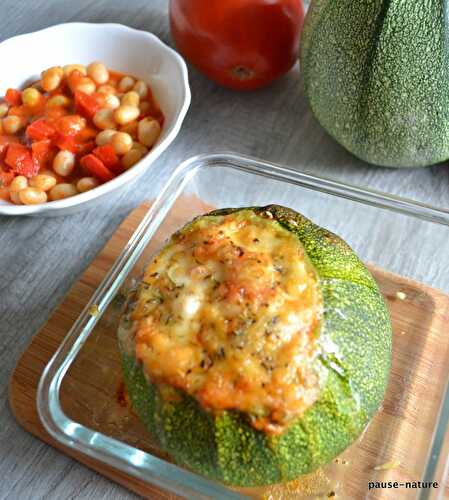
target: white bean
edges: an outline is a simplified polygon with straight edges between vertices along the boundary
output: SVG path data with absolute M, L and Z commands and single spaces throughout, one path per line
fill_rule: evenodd
M 144 145 L 139 142 L 135 141 L 133 144 L 132 149 L 137 149 L 141 151 L 142 153 L 142 155 L 144 155 L 148 153 L 148 148 L 144 146 Z
M 55 177 L 51 175 L 43 174 L 38 174 L 30 179 L 30 186 L 39 189 L 43 191 L 48 191 L 53 188 L 56 184 L 57 181 Z
M 83 77 L 85 78 L 80 79 L 79 83 L 77 83 L 73 90 L 83 92 L 89 95 L 93 94 L 96 90 L 96 86 L 94 81 L 88 77 Z
M 139 94 L 140 98 L 144 98 L 146 97 L 148 92 L 148 88 L 147 84 L 143 81 L 142 80 L 138 80 L 135 85 L 134 84 L 133 90 Z
M 11 135 L 15 134 L 21 130 L 25 125 L 25 120 L 18 116 L 12 115 L 8 115 L 10 116 L 5 117 L 2 122 L 3 128 L 4 133 Z
M 152 147 L 157 140 L 161 132 L 161 128 L 158 121 L 151 118 L 144 118 L 139 122 L 138 129 L 138 138 L 139 142 L 149 148 Z
M 115 110 L 114 114 L 114 118 L 117 123 L 121 125 L 124 125 L 133 121 L 137 119 L 140 113 L 139 108 L 137 107 L 122 104 L 120 107 Z
M 117 132 L 112 136 L 111 143 L 117 155 L 123 155 L 127 153 L 131 149 L 133 144 L 133 140 L 131 136 L 124 132 Z
M 130 106 L 138 108 L 139 107 L 140 97 L 138 93 L 134 91 L 130 91 L 126 93 L 125 93 L 121 100 L 121 104 L 123 105 Z
M 133 148 L 124 155 L 122 159 L 122 164 L 125 169 L 128 169 L 133 166 L 139 161 L 140 161 L 144 154 L 141 150 Z
M 104 106 L 107 109 L 112 109 L 114 110 L 120 107 L 120 100 L 117 96 L 112 94 L 108 94 L 107 96 L 106 94 Z
M 30 87 L 31 88 L 26 88 L 22 93 L 22 101 L 24 105 L 31 107 L 37 106 L 41 101 L 42 97 L 42 94 L 37 89 Z
M 129 76 L 124 76 L 120 81 L 118 85 L 118 89 L 122 92 L 126 92 L 132 89 L 135 84 L 135 79 Z
M 53 170 L 59 175 L 64 177 L 70 175 L 73 171 L 75 167 L 75 156 L 72 152 L 64 150 L 60 150 L 56 155 L 53 161 Z
M 49 107 L 56 106 L 67 107 L 71 105 L 72 101 L 70 98 L 64 95 L 55 95 L 48 100 L 46 105 Z
M 10 191 L 9 194 L 10 199 L 13 203 L 17 205 L 21 205 L 22 203 L 19 196 L 19 191 Z
M 106 83 L 109 79 L 109 71 L 103 63 L 99 62 L 94 62 L 89 64 L 87 68 L 87 72 L 88 76 L 94 80 L 98 84 L 102 84 Z
M 77 190 L 80 192 L 85 192 L 95 188 L 95 187 L 99 186 L 99 182 L 96 178 L 92 177 L 82 177 L 77 183 Z
M 81 74 L 86 75 L 87 75 L 87 70 L 85 66 L 80 64 L 68 64 L 70 65 L 65 65 L 63 68 L 64 75 L 67 77 L 74 71 L 76 70 L 80 72 Z
M 28 187 L 19 191 L 19 198 L 22 203 L 26 205 L 31 205 L 45 203 L 47 200 L 47 194 L 43 191 L 39 189 L 32 187 Z
M 19 191 L 28 187 L 28 179 L 24 176 L 19 175 L 14 178 L 11 183 L 9 187 L 10 191 L 15 192 L 19 192 Z
M 54 90 L 61 84 L 62 78 L 64 74 L 63 70 L 60 66 L 56 66 L 48 69 L 42 73 L 41 82 L 42 89 L 48 92 Z
M 112 137 L 116 132 L 117 134 L 116 130 L 110 129 L 105 129 L 98 133 L 96 137 L 96 143 L 98 146 L 102 146 L 111 142 Z
M 103 130 L 116 128 L 116 123 L 114 119 L 114 111 L 110 109 L 103 108 L 98 111 L 94 116 L 93 121 L 95 125 L 99 128 Z
M 50 200 L 54 201 L 59 200 L 73 196 L 77 194 L 78 192 L 74 184 L 66 183 L 60 183 L 55 186 L 50 190 L 49 195 Z

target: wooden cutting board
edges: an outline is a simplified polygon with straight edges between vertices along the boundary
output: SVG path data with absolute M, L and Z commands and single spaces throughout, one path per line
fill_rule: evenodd
M 358 499 L 368 497 L 368 481 L 420 481 L 440 402 L 449 374 L 449 297 L 441 292 L 424 285 L 370 266 L 389 306 L 394 328 L 393 361 L 389 387 L 383 406 L 359 441 L 352 446 L 334 463 L 324 469 L 286 485 L 243 491 L 253 497 L 280 500 L 324 497 L 335 490 L 337 498 Z M 36 405 L 37 386 L 43 370 L 74 322 L 109 269 L 148 209 L 148 205 L 142 205 L 132 212 L 118 229 L 105 247 L 71 289 L 65 298 L 34 338 L 19 360 L 10 382 L 10 405 L 17 420 L 29 432 L 84 464 L 146 498 L 174 499 L 179 498 L 58 443 L 48 435 L 39 420 Z M 92 363 L 98 362 L 98 357 L 87 356 L 72 367 L 65 377 L 61 390 L 61 399 L 65 413 L 86 425 L 104 431 L 105 420 L 114 415 L 120 420 L 120 425 L 106 426 L 108 434 L 155 453 L 143 428 L 129 408 L 123 408 L 123 402 L 104 391 L 95 394 L 95 387 L 89 388 L 92 378 L 88 370 L 99 370 L 99 366 L 91 367 Z M 368 498 L 414 498 L 412 490 L 371 490 Z M 192 199 L 175 206 L 173 227 L 178 227 L 187 209 L 192 210 Z M 85 387 L 84 395 L 95 398 L 96 410 L 89 409 L 89 402 L 73 401 L 72 395 L 79 387 Z M 108 332 L 112 364 L 118 365 L 114 336 L 114 332 Z M 376 470 L 377 466 L 393 461 L 385 470 Z M 107 399 L 107 405 L 101 401 L 103 397 Z M 197 202 L 197 208 L 205 207 Z

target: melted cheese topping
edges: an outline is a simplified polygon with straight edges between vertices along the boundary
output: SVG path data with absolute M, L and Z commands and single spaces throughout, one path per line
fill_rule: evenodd
M 136 305 L 131 317 L 136 332 L 136 356 L 142 362 L 146 373 L 153 382 L 179 388 L 196 398 L 205 409 L 216 411 L 230 409 L 247 413 L 254 427 L 269 433 L 279 433 L 317 400 L 319 387 L 318 376 L 311 366 L 318 352 L 317 332 L 322 311 L 322 299 L 314 270 L 306 259 L 302 245 L 294 235 L 276 222 L 246 209 L 226 216 L 202 217 L 176 234 L 148 268 L 138 292 Z

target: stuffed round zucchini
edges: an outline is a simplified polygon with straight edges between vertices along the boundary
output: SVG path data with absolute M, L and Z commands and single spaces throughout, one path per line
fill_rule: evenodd
M 273 206 L 218 210 L 197 218 L 176 233 L 149 265 L 139 286 L 129 296 L 119 329 L 119 340 L 125 383 L 134 408 L 149 430 L 176 462 L 209 478 L 240 486 L 258 486 L 291 480 L 332 460 L 359 436 L 382 401 L 388 378 L 391 354 L 391 325 L 384 301 L 372 276 L 346 243 L 291 209 Z

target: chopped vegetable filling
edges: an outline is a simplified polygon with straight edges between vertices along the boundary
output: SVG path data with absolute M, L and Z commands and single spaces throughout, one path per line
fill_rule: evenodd
M 230 215 L 202 217 L 177 233 L 149 266 L 137 295 L 136 306 L 131 317 L 136 332 L 136 353 L 150 379 L 156 383 L 174 386 L 195 397 L 204 408 L 213 411 L 231 409 L 243 412 L 248 415 L 253 426 L 268 433 L 278 434 L 316 401 L 319 390 L 318 374 L 311 368 L 318 351 L 317 337 L 323 305 L 316 274 L 296 236 L 268 217 L 261 217 L 248 209 Z

